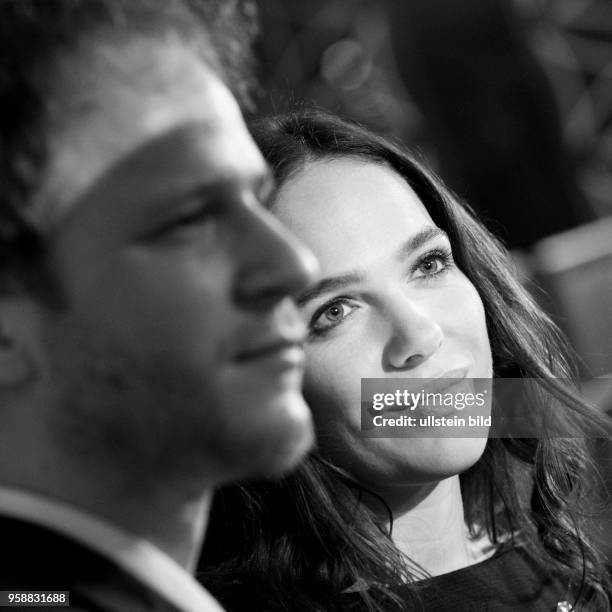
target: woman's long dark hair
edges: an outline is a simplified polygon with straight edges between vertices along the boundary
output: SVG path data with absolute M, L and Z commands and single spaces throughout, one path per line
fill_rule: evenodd
M 435 223 L 449 234 L 455 261 L 478 291 L 484 304 L 496 378 L 539 378 L 537 385 L 527 388 L 525 400 L 535 410 L 547 409 L 554 438 L 490 438 L 481 459 L 460 477 L 466 521 L 473 535 L 486 534 L 494 544 L 520 543 L 572 591 L 579 609 L 610 610 L 608 578 L 601 555 L 590 541 L 585 528 L 585 504 L 591 493 L 595 467 L 591 462 L 587 439 L 595 427 L 607 427 L 601 417 L 581 400 L 570 380 L 576 380 L 563 337 L 518 281 L 506 251 L 475 217 L 469 206 L 460 203 L 429 170 L 399 146 L 358 126 L 318 110 L 304 110 L 260 121 L 253 129 L 256 139 L 273 170 L 279 186 L 309 162 L 348 156 L 387 165 L 403 177 L 423 202 Z M 230 612 L 237 610 L 322 611 L 347 609 L 345 590 L 364 584 L 370 588 L 358 590 L 361 609 L 378 610 L 406 609 L 406 587 L 402 603 L 393 592 L 393 587 L 425 576 L 392 543 L 389 532 L 363 498 L 372 495 L 385 508 L 384 501 L 362 487 L 350 476 L 314 451 L 296 471 L 280 480 L 224 488 L 216 496 L 198 576 Z M 420 608 L 417 590 L 413 591 L 414 610 Z

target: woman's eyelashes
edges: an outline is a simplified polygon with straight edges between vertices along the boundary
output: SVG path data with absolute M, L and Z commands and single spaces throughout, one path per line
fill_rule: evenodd
M 419 257 L 410 270 L 412 276 L 419 271 L 422 275 L 418 278 L 432 279 L 449 270 L 454 264 L 452 253 L 450 247 L 437 247 L 428 251 Z
M 311 334 L 315 336 L 323 334 L 341 323 L 352 314 L 354 310 L 359 307 L 353 303 L 352 304 L 350 299 L 345 297 L 338 297 L 326 303 L 315 311 L 310 321 L 309 328 Z

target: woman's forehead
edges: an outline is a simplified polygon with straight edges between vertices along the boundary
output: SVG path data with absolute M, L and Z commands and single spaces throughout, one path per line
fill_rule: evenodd
M 336 258 L 360 260 L 365 254 L 391 252 L 400 244 L 425 226 L 433 224 L 431 218 L 425 207 L 412 189 L 398 173 L 384 165 L 350 157 L 321 160 L 309 163 L 285 182 L 277 195 L 274 208 L 274 213 L 313 249 L 322 262 Z

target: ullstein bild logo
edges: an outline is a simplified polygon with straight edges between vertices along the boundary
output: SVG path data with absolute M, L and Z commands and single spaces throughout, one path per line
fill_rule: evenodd
M 364 437 L 411 437 L 415 438 L 434 437 L 556 437 L 556 425 L 561 407 L 557 403 L 553 394 L 541 390 L 549 388 L 544 379 L 508 378 L 438 378 L 434 379 L 414 378 L 402 378 L 378 379 L 361 379 L 361 430 Z M 570 385 L 567 381 L 556 379 L 555 384 Z

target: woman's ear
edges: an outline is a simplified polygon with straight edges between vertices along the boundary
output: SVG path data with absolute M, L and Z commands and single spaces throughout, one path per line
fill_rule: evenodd
M 36 315 L 28 299 L 10 298 L 0 298 L 0 392 L 20 388 L 28 384 L 36 378 L 36 371 L 35 348 L 33 344 L 33 331 L 39 328 L 38 322 L 31 319 Z

